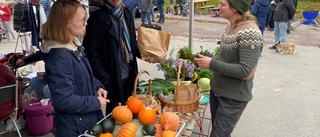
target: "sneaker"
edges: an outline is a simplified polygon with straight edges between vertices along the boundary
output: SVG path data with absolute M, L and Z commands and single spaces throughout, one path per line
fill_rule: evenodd
M 155 20 L 152 20 L 152 22 L 155 22 Z
M 269 47 L 269 49 L 277 49 L 276 45 L 272 45 L 274 46 Z
M 11 42 L 14 43 L 16 42 L 16 39 L 12 39 Z
M 159 24 L 163 24 L 165 22 L 161 21 L 160 20 Z
M 268 29 L 271 31 L 272 31 L 275 29 L 273 28 Z

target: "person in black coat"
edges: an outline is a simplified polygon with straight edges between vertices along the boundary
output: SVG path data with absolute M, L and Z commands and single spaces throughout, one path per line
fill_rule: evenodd
M 120 103 L 125 104 L 127 100 L 132 94 L 135 79 L 138 73 L 138 69 L 136 57 L 141 58 L 140 52 L 137 45 L 134 21 L 131 13 L 129 9 L 122 6 L 122 0 L 119 1 L 105 0 L 102 7 L 98 10 L 92 13 L 91 13 L 86 30 L 86 34 L 83 41 L 83 45 L 92 67 L 94 76 L 101 82 L 103 83 L 108 93 L 108 97 L 111 101 L 106 110 L 107 114 L 113 111 L 111 110 Z M 122 34 L 127 34 L 126 37 Z

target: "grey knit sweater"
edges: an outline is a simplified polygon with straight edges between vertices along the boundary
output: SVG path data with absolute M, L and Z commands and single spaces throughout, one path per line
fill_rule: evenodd
M 257 25 L 254 21 L 243 21 L 238 24 L 234 28 L 229 24 L 226 29 L 226 31 L 223 35 L 221 40 L 220 51 L 219 56 L 211 60 L 209 68 L 213 71 L 213 75 L 210 83 L 212 91 L 217 95 L 240 101 L 249 102 L 252 98 L 253 77 L 260 55 L 260 50 L 263 45 L 263 39 L 260 31 Z

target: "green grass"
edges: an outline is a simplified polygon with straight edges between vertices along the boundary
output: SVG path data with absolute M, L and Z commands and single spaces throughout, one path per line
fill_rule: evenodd
M 302 19 L 303 18 L 302 15 L 303 11 L 320 11 L 320 0 L 298 0 L 298 3 L 295 17 L 298 19 Z M 219 4 L 219 0 L 211 0 L 209 3 L 209 5 L 216 5 L 218 8 Z M 164 8 L 164 12 L 165 11 L 168 4 L 169 4 L 170 0 L 165 0 Z M 320 21 L 320 16 L 319 17 L 318 15 L 317 20 Z

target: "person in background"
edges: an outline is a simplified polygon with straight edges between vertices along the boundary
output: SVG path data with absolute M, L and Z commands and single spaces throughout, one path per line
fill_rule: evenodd
M 290 30 L 294 28 L 291 27 L 291 23 L 293 19 L 294 21 L 294 16 L 293 18 L 289 20 L 287 30 L 287 34 L 290 34 Z M 294 5 L 295 9 L 297 9 L 297 1 L 299 0 L 292 0 L 292 1 Z
M 275 44 L 272 46 L 268 48 L 271 49 L 277 49 L 276 44 L 278 42 L 286 43 L 287 39 L 287 32 L 288 22 L 293 18 L 296 11 L 296 10 L 291 0 L 279 0 L 275 9 L 274 16 L 274 30 Z
M 40 47 L 42 52 L 42 57 L 45 63 L 45 70 L 48 83 L 55 112 L 55 116 L 54 120 L 56 133 L 56 137 L 74 137 L 84 133 L 87 130 L 93 125 L 103 118 L 102 110 L 101 109 L 105 107 L 109 101 L 107 98 L 107 91 L 102 88 L 103 86 L 92 74 L 92 70 L 86 55 L 84 52 L 84 48 L 79 41 L 76 36 L 84 35 L 87 17 L 85 9 L 78 0 L 59 0 L 54 3 L 50 12 L 47 22 L 42 25 L 41 37 L 43 38 L 43 43 Z
M 50 14 L 51 6 L 51 5 L 49 1 L 47 0 L 40 0 L 40 2 L 44 10 L 46 16 L 48 19 L 49 12 Z
M 271 14 L 271 18 L 269 24 L 269 30 L 272 31 L 274 30 L 274 13 L 276 5 L 276 1 L 274 0 L 270 0 Z
M 184 3 L 184 0 L 176 0 L 174 7 L 174 15 L 178 15 L 178 6 L 180 9 L 180 14 L 182 14 L 183 7 Z
M 14 75 L 9 66 L 8 66 L 4 64 L 0 63 L 0 87 L 15 83 L 17 79 Z M 15 108 L 15 100 L 11 100 L 5 103 L 0 105 L 0 120 L 2 120 L 6 119 L 8 115 L 10 115 Z M 22 94 L 22 90 L 20 84 L 17 85 L 19 85 L 18 90 L 18 108 L 17 119 L 19 120 L 23 111 Z
M 150 9 L 150 13 L 152 22 L 155 22 L 154 9 L 154 5 L 155 7 L 156 0 L 152 0 L 152 4 Z
M 141 22 L 143 26 L 145 24 L 145 20 L 147 17 L 148 24 L 151 25 L 150 10 L 152 7 L 152 0 L 140 0 L 140 5 L 139 10 L 141 13 Z
M 45 99 L 51 99 L 51 95 L 50 90 L 48 86 L 48 84 L 45 73 L 41 72 L 38 72 L 37 75 L 37 77 L 32 78 L 29 83 L 31 87 L 35 92 L 38 98 Z M 40 50 L 36 52 L 16 61 L 16 65 L 17 67 L 21 67 L 25 65 L 40 61 L 42 60 L 41 56 L 42 52 Z
M 135 79 L 138 72 L 137 57 L 141 58 L 140 52 L 137 46 L 137 41 L 134 21 L 130 9 L 123 6 L 122 0 L 114 1 L 116 0 L 105 0 L 102 7 L 90 15 L 86 29 L 86 34 L 84 38 L 83 45 L 85 48 L 85 52 L 88 57 L 93 70 L 93 74 L 105 87 L 108 92 L 108 96 L 111 102 L 106 109 L 106 115 L 112 112 L 113 108 L 120 104 L 118 103 L 125 104 L 127 100 L 132 94 Z
M 254 75 L 257 68 L 260 55 L 260 50 L 263 45 L 263 38 L 256 21 L 256 17 L 250 14 L 250 0 L 220 0 L 220 5 L 217 7 L 220 13 L 220 17 L 227 19 L 230 23 L 226 27 L 224 34 L 222 36 L 220 46 L 220 51 L 218 56 L 213 58 L 201 55 L 193 60 L 202 68 L 208 68 L 213 71 L 213 75 L 210 81 L 211 90 L 210 93 L 210 107 L 212 123 L 212 129 L 209 137 L 229 137 L 236 125 L 248 103 L 252 98 L 252 92 Z
M 270 23 L 271 16 L 270 5 L 268 1 L 264 0 L 256 0 L 256 1 L 252 7 L 251 12 L 251 14 L 255 16 L 257 19 L 259 28 L 261 31 L 262 35 L 264 34 L 264 30 L 267 25 L 268 27 L 269 21 Z
M 158 19 L 157 23 L 162 24 L 164 23 L 165 19 L 163 8 L 164 4 L 164 0 L 157 0 L 155 5 L 157 6 L 160 14 L 159 21 Z
M 0 0 L 0 20 L 1 18 L 3 29 L 7 32 L 5 33 L 7 38 L 8 39 L 4 40 L 4 43 L 6 43 L 10 42 L 10 34 L 12 37 L 11 42 L 14 43 L 16 42 L 16 37 L 10 26 L 11 18 L 12 13 L 10 8 L 7 4 L 6 6 L 6 0 Z
M 136 10 L 139 6 L 140 4 L 140 0 L 123 0 L 123 6 L 127 8 L 131 11 L 133 19 L 133 21 L 136 17 L 135 18 Z

